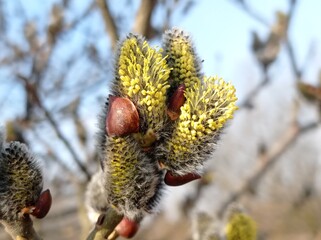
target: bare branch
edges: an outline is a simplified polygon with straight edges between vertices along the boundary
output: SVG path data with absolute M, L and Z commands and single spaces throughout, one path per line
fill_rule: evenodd
M 78 166 L 82 171 L 85 175 L 88 181 L 90 180 L 91 175 L 88 171 L 86 167 L 81 161 L 78 157 L 75 151 L 68 140 L 65 137 L 60 130 L 57 123 L 55 121 L 50 112 L 42 105 L 40 107 L 44 112 L 50 124 L 53 128 L 55 132 L 58 137 L 64 144 L 69 151 L 73 157 L 74 160 Z
M 153 37 L 155 33 L 151 25 L 151 19 L 152 13 L 156 5 L 157 1 L 158 0 L 141 0 L 141 4 L 138 10 L 133 28 L 133 32 L 140 34 L 144 36 L 149 39 Z
M 34 104 L 40 108 L 44 113 L 48 121 L 54 130 L 57 136 L 65 146 L 72 156 L 75 162 L 85 175 L 88 181 L 89 181 L 90 177 L 91 176 L 86 167 L 82 162 L 77 155 L 75 150 L 73 148 L 70 143 L 63 134 L 59 128 L 51 113 L 50 112 L 45 106 L 42 102 L 38 93 L 37 87 L 35 85 L 31 86 L 30 85 L 27 78 L 21 75 L 16 76 L 21 80 L 22 80 L 25 85 L 26 89 L 27 92 L 31 92 L 32 95 L 34 100 L 33 104 Z
M 306 132 L 319 126 L 319 123 L 312 123 L 304 127 L 299 127 L 296 122 L 291 125 L 278 141 L 273 144 L 271 148 L 262 154 L 257 161 L 263 163 L 254 173 L 243 185 L 240 189 L 232 193 L 226 201 L 224 201 L 219 209 L 219 214 L 218 212 L 219 218 L 223 216 L 225 211 L 232 202 L 237 201 L 241 197 L 252 190 L 257 186 L 259 182 L 265 175 L 275 164 L 286 151 L 293 145 L 300 135 Z
M 264 79 L 253 89 L 248 93 L 246 98 L 239 106 L 240 109 L 245 108 L 252 108 L 253 106 L 253 102 L 254 98 L 258 95 L 263 88 L 269 83 L 270 79 L 267 74 L 268 73 L 264 72 Z
M 85 9 L 85 11 L 79 16 L 71 22 L 64 27 L 65 32 L 66 30 L 68 31 L 69 29 L 73 29 L 86 18 L 87 18 L 94 8 L 95 4 L 94 1 L 93 3 L 89 5 L 87 9 Z
M 118 39 L 119 39 L 117 27 L 113 17 L 112 16 L 109 8 L 107 4 L 106 0 L 97 0 L 97 3 L 102 14 L 107 34 L 109 34 L 111 43 L 113 49 L 115 49 Z
M 235 0 L 231 2 L 233 2 L 244 11 L 251 17 L 262 24 L 263 25 L 267 27 L 269 26 L 269 23 L 263 18 L 258 14 L 251 9 L 244 1 L 240 0 Z
M 289 57 L 292 69 L 296 77 L 297 82 L 298 81 L 301 79 L 302 73 L 302 69 L 299 69 L 296 59 L 294 51 L 294 49 L 290 40 L 288 37 L 289 36 L 286 36 L 286 40 L 285 42 Z M 290 26 L 290 23 L 293 18 L 294 11 L 296 6 L 296 1 L 290 1 L 290 7 L 288 15 L 288 26 Z
M 55 152 L 50 150 L 51 148 L 44 138 L 43 135 L 38 132 L 36 128 L 33 132 L 35 137 L 40 141 L 43 146 L 44 144 L 44 148 L 47 149 L 46 158 L 48 158 L 52 159 L 52 161 L 56 162 L 63 170 L 71 174 L 72 172 L 64 162 L 65 161 L 61 160 Z

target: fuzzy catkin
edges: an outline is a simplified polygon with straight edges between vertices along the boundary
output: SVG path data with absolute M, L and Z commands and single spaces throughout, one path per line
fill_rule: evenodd
M 108 106 L 106 105 L 100 120 L 100 124 L 98 136 L 98 143 L 102 169 L 102 182 L 108 205 L 116 208 L 120 213 L 133 220 L 139 221 L 148 213 L 153 213 L 161 195 L 162 184 L 162 173 L 158 168 L 156 162 L 150 159 L 137 142 L 133 136 L 121 137 L 108 137 L 106 131 L 106 122 L 105 122 Z M 92 208 L 98 208 L 94 206 Z
M 13 221 L 18 219 L 23 208 L 34 206 L 41 193 L 43 185 L 43 181 L 41 171 L 35 157 L 30 153 L 25 145 L 18 142 L 11 142 L 9 143 L 3 143 L 0 152 L 0 219 L 6 221 Z
M 237 108 L 235 104 L 237 99 L 235 95 L 235 90 L 234 86 L 220 78 L 214 77 L 204 77 L 202 82 L 198 81 L 188 88 L 185 93 L 186 101 L 181 108 L 181 113 L 178 120 L 174 124 L 174 129 L 170 138 L 165 143 L 163 149 L 165 153 L 162 160 L 166 168 L 180 175 L 187 174 L 193 172 L 200 172 L 204 162 L 212 151 L 226 122 L 233 117 L 233 113 Z
M 185 32 L 176 28 L 166 31 L 163 36 L 163 47 L 164 51 L 163 53 L 166 57 L 167 65 L 171 68 L 170 79 L 171 88 L 174 89 L 180 84 L 184 84 L 186 88 L 190 87 L 201 79 L 203 75 L 201 72 L 201 62 L 195 50 L 194 45 L 192 41 L 190 36 Z
M 139 112 L 141 132 L 145 133 L 148 129 L 152 129 L 156 133 L 160 134 L 167 119 L 166 108 L 166 103 L 167 91 L 169 87 L 168 79 L 170 74 L 170 70 L 166 62 L 166 57 L 163 57 L 161 49 L 157 49 L 150 47 L 148 43 L 143 37 L 133 34 L 129 34 L 125 40 L 120 43 L 118 48 L 115 65 L 115 79 L 113 82 L 113 94 L 116 96 L 127 97 L 133 102 Z
M 175 28 L 164 33 L 163 41 L 164 54 L 168 56 L 167 61 L 168 66 L 172 69 L 170 75 L 171 87 L 170 96 L 179 85 L 184 85 L 185 89 L 184 96 L 186 100 L 180 109 L 180 117 L 171 123 L 169 136 L 164 143 L 158 149 L 159 158 L 165 168 L 176 174 L 181 175 L 192 173 L 201 173 L 204 162 L 212 151 L 227 120 L 233 117 L 233 113 L 237 108 L 235 104 L 237 99 L 235 95 L 235 88 L 230 83 L 226 83 L 223 79 L 216 77 L 205 77 L 201 72 L 201 62 L 196 52 L 190 37 L 183 31 Z
M 167 91 L 169 87 L 168 79 L 170 71 L 160 49 L 151 48 L 142 36 L 130 34 L 119 45 L 116 55 L 115 62 L 115 74 L 112 89 L 112 94 L 116 97 L 128 98 L 135 106 L 139 114 L 139 133 L 131 134 L 125 137 L 113 136 L 108 136 L 106 132 L 106 122 L 108 111 L 108 100 L 100 119 L 98 141 L 102 170 L 103 168 L 103 183 L 105 190 L 108 204 L 115 207 L 118 211 L 130 219 L 139 220 L 147 213 L 153 212 L 161 194 L 162 182 L 162 173 L 158 166 L 157 161 L 151 157 L 152 154 L 146 153 L 146 149 L 150 148 L 156 141 L 160 139 L 167 121 L 166 105 Z
M 243 213 L 233 213 L 230 217 L 227 224 L 226 229 L 226 239 L 229 240 L 255 240 L 257 237 L 257 233 L 256 224 L 254 220 L 249 216 Z

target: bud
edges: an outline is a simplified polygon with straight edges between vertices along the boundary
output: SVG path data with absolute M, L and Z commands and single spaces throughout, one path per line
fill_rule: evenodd
M 109 98 L 109 108 L 107 113 L 106 122 L 106 131 L 109 136 L 125 136 L 139 131 L 139 115 L 137 110 L 134 104 L 127 98 L 117 97 L 110 95 Z
M 31 215 L 35 216 L 35 217 L 40 219 L 45 217 L 51 208 L 52 200 L 51 194 L 49 189 L 48 189 L 42 193 L 36 203 L 34 208 L 31 213 Z
M 183 185 L 191 181 L 196 180 L 201 178 L 201 176 L 199 174 L 195 173 L 190 173 L 183 175 L 177 175 L 171 172 L 172 171 L 167 171 L 165 175 L 164 181 L 165 183 L 166 184 L 170 186 L 178 186 Z
M 138 223 L 135 221 L 129 219 L 125 217 L 121 220 L 121 221 L 116 227 L 115 229 L 117 233 L 121 236 L 125 238 L 130 238 L 134 237 L 139 228 L 139 223 Z
M 186 100 L 184 94 L 185 89 L 185 85 L 183 84 L 182 84 L 178 86 L 178 87 L 174 92 L 170 98 L 169 101 L 168 106 L 167 113 L 171 120 L 176 120 L 179 116 L 181 111 L 180 110 L 181 106 L 182 107 Z

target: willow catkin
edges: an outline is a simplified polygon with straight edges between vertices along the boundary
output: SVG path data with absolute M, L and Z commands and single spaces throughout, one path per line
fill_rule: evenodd
M 0 152 L 0 219 L 6 221 L 14 221 L 21 217 L 21 211 L 25 208 L 35 206 L 38 199 L 39 199 L 43 186 L 42 174 L 38 164 L 34 156 L 29 151 L 26 145 L 16 142 L 5 143 L 2 141 Z

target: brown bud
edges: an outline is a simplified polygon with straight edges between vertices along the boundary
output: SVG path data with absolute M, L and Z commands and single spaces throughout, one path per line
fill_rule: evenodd
M 41 218 L 40 219 L 45 217 L 49 211 L 52 203 L 52 199 L 49 188 L 46 191 L 42 192 L 39 198 L 36 203 L 34 208 L 31 214 L 37 218 Z
M 298 87 L 300 91 L 306 99 L 311 101 L 316 100 L 321 101 L 321 89 L 320 87 L 316 87 L 312 85 L 306 83 L 300 82 L 298 83 Z
M 174 92 L 172 96 L 170 97 L 168 106 L 167 113 L 171 120 L 175 120 L 179 117 L 180 113 L 180 109 L 186 101 L 184 94 L 185 90 L 185 86 L 186 85 L 182 84 L 178 86 L 178 87 Z
M 200 179 L 202 177 L 198 174 L 194 173 L 190 173 L 183 175 L 178 175 L 174 174 L 170 171 L 167 171 L 164 180 L 165 184 L 169 185 L 170 186 L 179 186 L 187 183 L 194 180 Z
M 125 217 L 124 217 L 118 225 L 117 225 L 115 229 L 120 236 L 127 238 L 131 238 L 135 235 L 139 228 L 139 223 L 136 222 Z
M 127 98 L 117 97 L 109 95 L 109 107 L 106 119 L 106 131 L 109 136 L 124 136 L 133 133 L 137 133 L 139 130 L 139 115 L 137 110 L 134 104 Z

